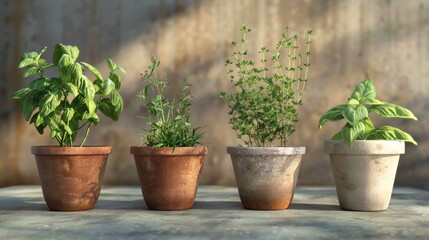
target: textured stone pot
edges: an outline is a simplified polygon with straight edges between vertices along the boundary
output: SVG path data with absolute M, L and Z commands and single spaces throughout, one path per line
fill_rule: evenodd
M 399 159 L 401 154 L 405 153 L 405 142 L 393 141 L 373 140 L 355 141 L 351 148 L 346 145 L 343 141 L 334 141 L 330 140 L 325 142 L 325 150 L 330 156 L 331 164 L 340 206 L 342 209 L 362 211 L 381 211 L 387 209 L 391 198 L 393 187 Z
M 59 211 L 78 211 L 92 209 L 98 199 L 101 187 L 101 182 L 104 172 L 108 156 L 111 152 L 111 146 L 83 147 L 68 147 L 46 146 L 33 146 L 31 150 L 35 156 L 44 197 L 47 205 L 50 210 Z
M 208 147 L 175 147 L 174 153 L 171 148 L 134 147 L 129 150 L 134 156 L 138 174 L 140 180 L 142 193 L 146 204 L 149 209 L 158 210 L 183 210 L 192 208 L 196 195 L 199 179 L 205 156 L 208 152 Z
M 278 210 L 287 209 L 292 200 L 299 172 L 302 156 L 305 152 L 305 147 L 228 147 L 227 150 L 231 157 L 240 198 L 244 208 L 259 210 Z

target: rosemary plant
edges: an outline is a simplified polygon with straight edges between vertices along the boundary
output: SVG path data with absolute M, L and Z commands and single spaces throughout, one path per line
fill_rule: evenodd
M 270 56 L 268 47 L 262 47 L 259 52 L 260 59 L 258 63 L 249 57 L 247 33 L 252 32 L 248 25 L 243 25 L 240 29 L 243 35 L 240 42 L 232 42 L 233 50 L 232 59 L 227 59 L 225 64 L 230 80 L 233 84 L 234 88 L 232 93 L 221 92 L 221 98 L 225 98 L 229 108 L 230 123 L 240 139 L 247 145 L 260 147 L 271 146 L 286 146 L 290 135 L 294 133 L 296 123 L 299 119 L 297 109 L 302 103 L 302 97 L 308 78 L 308 72 L 310 65 L 310 57 L 312 53 L 310 49 L 312 30 L 306 31 L 306 40 L 304 40 L 305 50 L 301 52 L 299 48 L 300 39 L 298 35 L 291 35 L 287 27 Z M 283 54 L 287 55 L 284 62 Z

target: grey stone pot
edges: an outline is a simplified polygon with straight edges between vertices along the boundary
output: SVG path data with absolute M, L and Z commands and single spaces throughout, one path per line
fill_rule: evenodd
M 400 155 L 405 153 L 405 146 L 404 142 L 379 140 L 365 140 L 355 141 L 351 148 L 346 145 L 343 141 L 337 141 L 329 140 L 325 142 L 325 152 L 330 155 L 331 165 L 334 177 L 339 203 L 342 209 L 361 211 L 382 211 L 387 209 L 389 205 Z
M 244 208 L 259 210 L 280 210 L 288 208 L 292 200 L 300 168 L 302 155 L 305 153 L 305 147 L 227 147 L 227 152 L 231 157 L 240 198 Z

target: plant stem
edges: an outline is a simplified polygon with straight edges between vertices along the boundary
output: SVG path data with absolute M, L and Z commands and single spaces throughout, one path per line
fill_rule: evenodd
M 86 131 L 85 135 L 80 145 L 80 147 L 82 147 L 86 140 L 88 136 L 90 129 L 91 123 L 89 123 L 89 124 Z

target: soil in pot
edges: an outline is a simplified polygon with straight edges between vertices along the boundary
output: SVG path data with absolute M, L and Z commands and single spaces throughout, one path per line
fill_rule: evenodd
M 203 166 L 205 156 L 208 152 L 208 147 L 176 147 L 173 153 L 172 148 L 133 147 L 130 150 L 134 157 L 141 185 L 142 193 L 146 204 L 149 209 L 158 210 L 183 210 L 192 208 L 195 199 L 199 181 L 199 177 Z
M 111 152 L 111 146 L 89 147 L 67 147 L 45 146 L 34 146 L 31 151 L 35 156 L 44 197 L 49 209 L 56 211 L 79 211 L 92 209 L 96 203 L 100 194 L 101 182 L 104 172 L 108 156 Z
M 343 141 L 334 141 L 330 140 L 325 142 L 325 151 L 330 155 L 331 165 L 334 177 L 340 207 L 347 210 L 366 211 L 382 211 L 387 209 L 389 205 L 393 189 L 395 177 L 399 160 L 401 154 L 405 153 L 405 146 L 404 142 L 395 141 L 373 140 L 355 141 L 351 148 L 346 145 Z
M 231 156 L 233 166 L 240 198 L 244 208 L 258 210 L 282 210 L 288 208 L 293 198 L 300 167 L 302 155 L 305 153 L 305 147 L 228 147 L 227 151 Z

